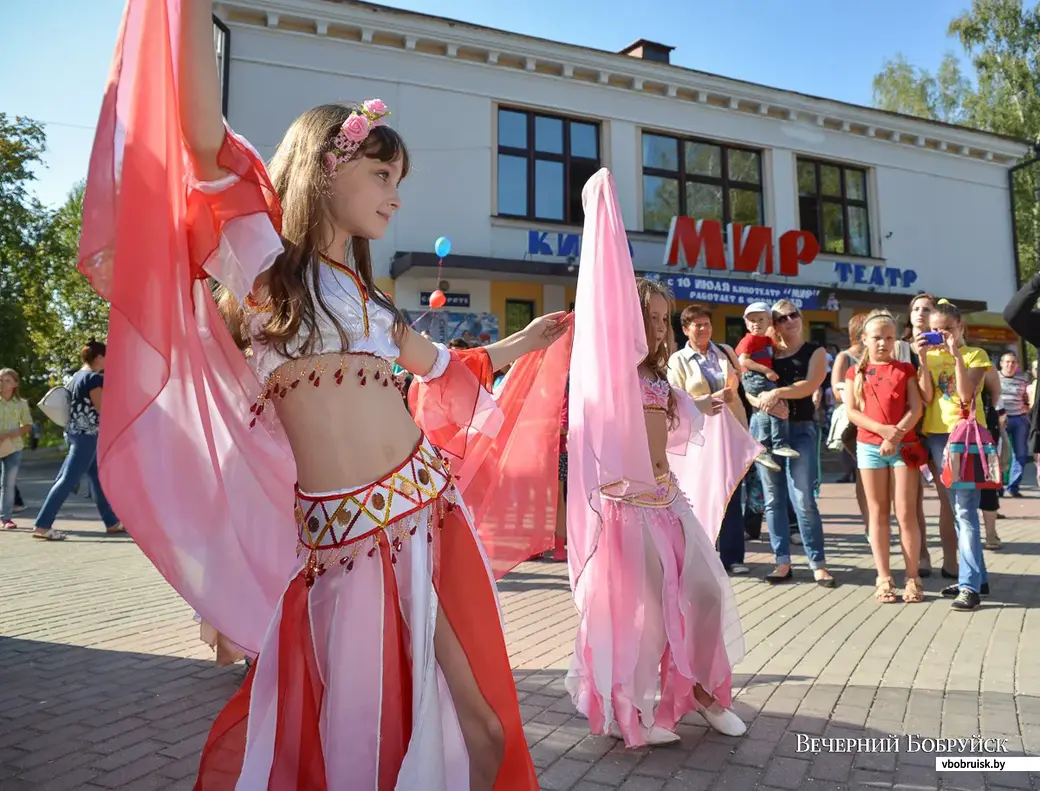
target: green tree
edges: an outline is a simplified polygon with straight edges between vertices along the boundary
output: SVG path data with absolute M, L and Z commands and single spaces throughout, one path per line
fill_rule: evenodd
M 63 206 L 49 215 L 36 240 L 34 267 L 37 273 L 25 310 L 31 339 L 35 351 L 49 372 L 58 373 L 79 365 L 79 350 L 85 341 L 92 337 L 101 340 L 107 335 L 108 307 L 77 269 L 78 247 L 81 228 L 84 185 L 80 184 L 74 188 Z
M 1029 9 L 1022 0 L 972 0 L 971 8 L 950 22 L 947 34 L 957 39 L 970 61 L 973 70 L 971 82 L 963 77 L 956 54 L 948 53 L 935 74 L 913 66 L 901 55 L 887 61 L 873 83 L 873 99 L 876 107 L 930 119 L 962 124 L 987 131 L 1019 138 L 1040 146 L 1040 2 Z M 1040 235 L 1040 203 L 1037 199 L 1037 188 L 1040 183 L 1040 164 L 1018 172 L 1015 182 L 1016 217 L 1021 275 L 1025 279 L 1037 270 Z
M 108 307 L 76 269 L 84 188 L 82 184 L 73 189 L 65 204 L 55 211 L 44 208 L 30 193 L 34 167 L 41 165 L 47 142 L 42 127 L 29 119 L 8 117 L 0 112 L 0 366 L 14 368 L 21 374 L 23 394 L 33 403 L 67 371 L 79 366 L 79 349 L 90 336 L 101 340 L 107 335 Z
M 30 330 L 24 315 L 27 293 L 33 279 L 32 265 L 35 242 L 44 213 L 39 203 L 29 195 L 28 186 L 34 180 L 33 167 L 41 163 L 45 147 L 45 137 L 42 127 L 31 120 L 0 113 L 0 349 L 2 353 L 0 365 L 16 368 L 27 384 L 42 376 L 43 368 L 32 346 Z

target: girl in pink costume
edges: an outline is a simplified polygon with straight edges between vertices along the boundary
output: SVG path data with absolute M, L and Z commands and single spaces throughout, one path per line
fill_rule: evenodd
M 697 709 L 712 727 L 726 735 L 741 736 L 746 727 L 730 709 L 732 666 L 743 657 L 743 638 L 731 584 L 713 547 L 727 501 L 761 449 L 718 400 L 708 396 L 695 402 L 666 382 L 671 306 L 668 292 L 654 281 L 635 279 L 611 174 L 603 169 L 588 182 L 583 193 L 586 220 L 576 303 L 575 339 L 571 363 L 569 419 L 568 541 L 571 583 L 580 617 L 575 654 L 566 685 L 578 710 L 589 718 L 592 733 L 618 735 L 629 747 L 677 742 L 676 723 L 687 713 Z

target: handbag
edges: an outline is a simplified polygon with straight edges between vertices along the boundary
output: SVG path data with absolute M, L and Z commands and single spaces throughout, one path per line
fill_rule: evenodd
M 39 402 L 37 406 L 45 416 L 61 427 L 65 427 L 69 420 L 71 396 L 68 390 L 63 386 L 59 385 L 50 389 Z
M 951 432 L 943 454 L 941 479 L 947 489 L 999 489 L 1002 485 L 1001 466 L 996 444 L 990 432 L 978 423 L 974 408 L 978 395 L 977 389 L 968 405 L 961 404 L 961 418 Z

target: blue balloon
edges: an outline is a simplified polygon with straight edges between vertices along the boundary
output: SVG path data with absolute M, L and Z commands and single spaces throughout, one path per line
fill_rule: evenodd
M 435 253 L 440 259 L 448 256 L 451 250 L 451 241 L 446 237 L 441 236 L 435 241 L 434 248 Z

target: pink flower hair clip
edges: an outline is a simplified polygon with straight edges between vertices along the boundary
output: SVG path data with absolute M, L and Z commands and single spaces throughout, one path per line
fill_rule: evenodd
M 364 102 L 362 106 L 351 113 L 333 139 L 331 148 L 323 157 L 323 165 L 327 173 L 332 174 L 350 159 L 367 138 L 373 128 L 383 125 L 383 119 L 391 113 L 383 101 L 379 99 L 369 99 Z

